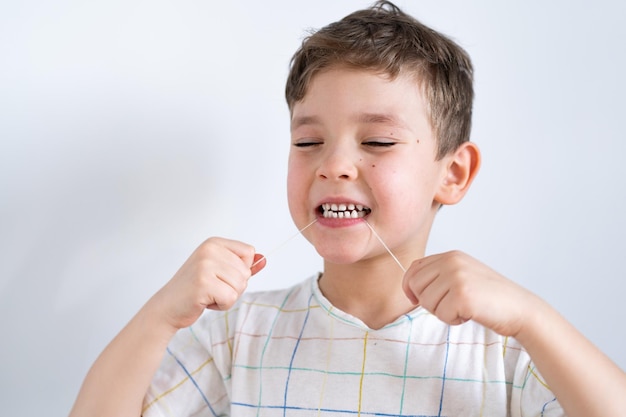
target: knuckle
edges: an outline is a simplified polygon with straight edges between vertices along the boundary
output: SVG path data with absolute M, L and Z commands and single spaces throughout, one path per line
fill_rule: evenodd
M 451 250 L 449 253 L 449 255 L 455 258 L 461 258 L 465 257 L 465 253 L 463 251 L 454 249 L 456 250 Z
M 240 279 L 234 280 L 233 284 L 233 288 L 237 295 L 238 296 L 244 292 L 246 290 L 248 283 L 247 279 L 243 278 L 245 279 Z
M 233 289 L 224 292 L 220 298 L 220 303 L 219 303 L 222 307 L 223 308 L 227 309 L 233 306 L 238 299 L 239 297 L 239 293 L 238 293 Z
M 201 258 L 208 258 L 212 256 L 216 253 L 218 246 L 219 246 L 215 239 L 217 238 L 209 238 L 202 243 L 196 250 L 196 254 Z
M 464 264 L 465 254 L 462 252 L 457 250 L 453 250 L 447 254 L 447 263 L 455 267 L 459 267 L 459 266 Z
M 471 283 L 461 277 L 456 276 L 455 280 L 455 284 L 453 287 L 453 294 L 458 303 L 466 304 L 472 297 L 473 289 Z
M 212 258 L 208 257 L 201 257 L 196 264 L 197 271 L 197 275 L 204 277 L 210 275 L 208 272 L 216 270 L 216 262 Z

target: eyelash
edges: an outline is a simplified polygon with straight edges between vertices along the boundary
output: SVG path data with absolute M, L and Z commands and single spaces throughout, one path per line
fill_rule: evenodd
M 391 147 L 395 145 L 397 143 L 393 142 L 392 142 L 372 141 L 366 141 L 368 142 L 363 142 L 363 144 L 368 146 L 375 147 Z
M 319 145 L 322 143 L 320 142 L 300 142 L 298 143 L 294 143 L 294 146 L 300 148 L 305 148 L 314 146 Z
M 393 142 L 371 141 L 366 141 L 361 144 L 368 146 L 378 148 L 388 148 L 393 146 L 397 143 Z M 301 142 L 297 143 L 294 143 L 294 146 L 300 148 L 304 148 L 316 146 L 322 144 L 322 142 Z

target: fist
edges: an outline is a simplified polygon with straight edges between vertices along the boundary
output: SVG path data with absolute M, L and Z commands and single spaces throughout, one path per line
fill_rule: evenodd
M 524 326 L 525 313 L 538 302 L 538 297 L 499 274 L 480 262 L 462 252 L 453 251 L 430 256 L 413 262 L 404 276 L 403 289 L 408 298 L 415 304 L 419 304 L 446 323 L 456 325 L 473 320 L 504 336 L 516 336 Z
M 154 299 L 165 320 L 176 329 L 191 326 L 206 308 L 220 310 L 225 310 L 231 307 L 241 295 L 247 286 L 248 279 L 265 266 L 265 261 L 250 245 L 237 241 L 220 238 L 210 238 L 204 242 L 196 249 L 168 283 L 155 295 Z

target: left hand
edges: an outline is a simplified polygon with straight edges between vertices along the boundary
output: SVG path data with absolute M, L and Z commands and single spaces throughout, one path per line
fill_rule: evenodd
M 523 330 L 527 313 L 537 305 L 539 298 L 527 290 L 511 281 L 465 253 L 454 251 L 433 255 L 414 261 L 406 272 L 403 282 L 403 289 L 409 299 L 415 304 L 419 304 L 446 323 L 456 325 L 472 320 L 504 336 L 516 336 Z

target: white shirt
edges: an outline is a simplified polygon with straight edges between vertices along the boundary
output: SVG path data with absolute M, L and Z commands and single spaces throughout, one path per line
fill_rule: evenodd
M 563 411 L 519 343 L 472 322 L 457 326 L 448 326 L 420 307 L 378 330 L 371 330 L 360 320 L 333 307 L 321 293 L 315 276 L 291 288 L 267 292 L 245 293 L 231 310 L 224 312 L 207 311 L 192 327 L 179 331 L 171 343 L 145 399 L 144 416 L 397 416 L 564 416 Z

